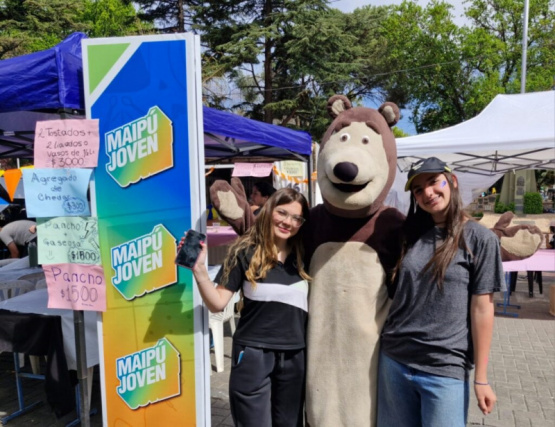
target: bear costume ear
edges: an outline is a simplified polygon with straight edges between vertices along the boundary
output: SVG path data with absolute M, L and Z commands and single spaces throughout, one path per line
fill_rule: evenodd
M 352 108 L 352 105 L 350 101 L 346 96 L 342 95 L 333 95 L 328 101 L 327 110 L 328 108 L 328 113 L 332 118 L 336 118 L 340 114 L 345 111 Z
M 400 117 L 400 113 L 399 109 L 397 105 L 391 102 L 385 102 L 380 106 L 378 110 L 386 120 L 387 124 L 391 127 L 398 123 Z

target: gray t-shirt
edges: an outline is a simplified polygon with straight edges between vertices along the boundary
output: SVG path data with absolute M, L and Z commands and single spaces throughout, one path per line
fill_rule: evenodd
M 27 242 L 31 240 L 36 237 L 36 234 L 31 233 L 29 229 L 32 225 L 36 225 L 34 221 L 26 220 L 16 220 L 5 225 L 0 231 L 0 238 L 6 246 L 13 241 L 17 246 L 25 246 Z
M 502 264 L 498 238 L 494 233 L 474 221 L 470 220 L 465 224 L 464 235 L 466 244 L 472 253 L 460 248 L 446 271 L 442 291 L 433 280 L 430 269 L 423 274 L 424 267 L 434 254 L 434 246 L 440 244 L 444 231 L 436 227 L 426 233 L 407 251 L 398 273 L 398 284 L 389 314 L 383 329 L 381 339 L 381 349 L 390 358 L 415 369 L 437 375 L 465 380 L 473 366 L 473 351 L 470 327 L 470 301 L 472 295 L 492 293 L 505 289 Z

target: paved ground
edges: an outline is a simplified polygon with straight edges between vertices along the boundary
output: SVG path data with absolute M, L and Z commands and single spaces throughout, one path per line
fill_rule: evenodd
M 549 314 L 549 292 L 551 284 L 555 293 L 555 273 L 544 273 L 544 294 L 540 295 L 536 284 L 533 298 L 528 297 L 528 287 L 524 276 L 519 276 L 517 291 L 510 297 L 510 304 L 520 304 L 520 309 L 508 307 L 506 312 L 519 313 L 517 318 L 504 315 L 497 315 L 492 346 L 489 379 L 493 384 L 498 397 L 498 403 L 493 413 L 484 417 L 478 409 L 472 392 L 468 426 L 478 425 L 504 427 L 553 427 L 555 423 L 555 317 Z M 229 329 L 226 324 L 225 335 L 225 371 L 221 373 L 212 372 L 211 382 L 212 426 L 219 427 L 233 426 L 229 410 L 227 385 L 229 376 L 231 340 Z M 17 402 L 11 354 L 0 354 L 0 417 L 17 410 Z M 57 420 L 47 405 L 42 405 L 28 413 L 9 422 L 9 426 L 17 427 L 38 426 L 63 426 L 76 417 L 73 413 L 64 419 Z M 44 399 L 44 389 L 41 381 L 33 380 L 25 380 L 25 395 L 28 402 Z M 94 380 L 92 407 L 100 408 L 100 396 L 97 372 Z M 91 417 L 91 427 L 102 426 L 102 420 L 100 415 Z M 495 300 L 502 302 L 500 294 Z

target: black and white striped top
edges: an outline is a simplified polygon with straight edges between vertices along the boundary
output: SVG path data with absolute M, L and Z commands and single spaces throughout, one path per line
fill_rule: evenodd
M 304 348 L 308 306 L 308 282 L 300 277 L 297 271 L 294 253 L 290 254 L 284 263 L 279 262 L 274 268 L 270 270 L 265 278 L 257 282 L 257 286 L 253 289 L 252 285 L 246 278 L 245 274 L 248 269 L 252 254 L 241 253 L 239 257 L 238 263 L 230 273 L 226 288 L 234 292 L 243 289 L 244 304 L 238 326 L 233 338 L 236 343 L 253 347 L 280 350 L 288 350 Z M 223 274 L 223 266 L 216 276 L 215 282 L 219 283 Z

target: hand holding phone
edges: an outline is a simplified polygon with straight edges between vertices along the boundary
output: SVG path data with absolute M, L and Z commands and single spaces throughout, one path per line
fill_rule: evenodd
M 202 249 L 200 243 L 206 240 L 206 235 L 191 229 L 187 231 L 184 242 L 179 251 L 175 260 L 175 263 L 183 267 L 191 269 L 193 268 Z

